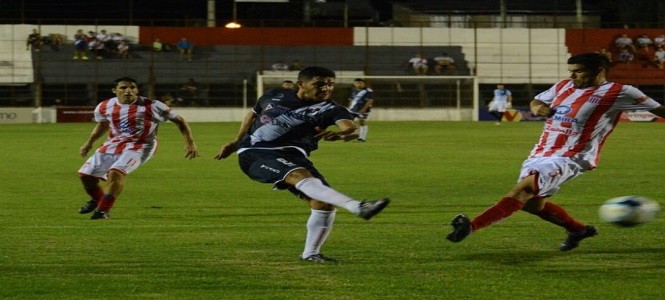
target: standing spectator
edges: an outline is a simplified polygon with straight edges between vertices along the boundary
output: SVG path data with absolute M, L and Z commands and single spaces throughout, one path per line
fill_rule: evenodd
M 649 50 L 647 49 L 652 46 L 654 42 L 653 41 L 648 35 L 644 34 L 643 34 L 636 39 L 637 45 L 641 48 L 646 48 L 648 52 Z
M 664 51 L 662 47 L 657 47 L 657 51 L 654 54 L 654 59 L 653 61 L 657 68 L 658 67 L 659 69 L 663 69 L 665 61 L 665 49 Z
M 105 48 L 109 49 L 113 49 L 113 42 L 112 37 L 110 34 L 109 35 L 105 29 L 102 29 L 100 33 L 98 33 L 93 37 L 96 37 L 98 41 L 104 44 Z
M 178 49 L 179 53 L 179 58 L 181 59 L 184 57 L 186 57 L 188 61 L 192 61 L 193 45 L 186 37 L 182 37 L 180 41 L 178 41 L 176 45 Z
M 84 33 L 82 29 L 79 29 L 74 36 L 74 40 L 75 40 L 74 44 L 75 52 L 73 59 L 75 60 L 80 59 L 84 60 L 88 60 L 87 49 L 88 51 L 88 44 L 87 40 L 88 38 L 86 34 Z
M 152 46 L 152 51 L 155 52 L 162 52 L 163 50 L 163 44 L 159 38 L 157 38 L 153 41 Z
M 665 117 L 665 107 L 649 97 L 635 87 L 606 81 L 610 63 L 605 57 L 597 53 L 584 53 L 570 57 L 567 61 L 570 78 L 559 81 L 547 90 L 537 95 L 530 103 L 531 110 L 536 116 L 547 117 L 541 136 L 527 159 L 523 163 L 517 184 L 505 194 L 503 198 L 472 219 L 461 213 L 452 220 L 453 231 L 446 238 L 453 242 L 460 242 L 472 233 L 505 219 L 521 210 L 537 216 L 566 230 L 568 236 L 559 246 L 559 251 L 568 251 L 577 247 L 580 241 L 596 235 L 597 229 L 574 218 L 562 207 L 547 199 L 557 193 L 562 185 L 586 172 L 596 168 L 601 150 L 607 138 L 613 131 L 622 112 L 633 110 L 647 110 L 660 117 Z
M 80 208 L 79 213 L 84 214 L 93 212 L 91 219 L 106 219 L 110 217 L 109 212 L 124 188 L 126 175 L 132 172 L 149 160 L 157 150 L 157 134 L 159 125 L 168 120 L 174 122 L 178 127 L 185 141 L 185 157 L 192 159 L 198 155 L 197 147 L 193 139 L 191 130 L 187 122 L 162 102 L 139 96 L 139 92 L 136 80 L 126 77 L 115 79 L 112 91 L 116 96 L 101 102 L 94 110 L 95 121 L 98 122 L 89 137 L 79 150 L 80 156 L 85 156 L 92 148 L 94 142 L 110 130 L 108 138 L 85 163 L 78 172 L 85 191 L 92 198 Z M 108 181 L 108 188 L 105 193 L 99 184 L 100 180 Z
M 628 37 L 627 33 L 623 33 L 620 37 L 615 40 L 615 44 L 616 46 L 619 50 L 620 51 L 624 49 L 628 49 L 632 53 L 636 52 L 636 49 L 632 39 Z
M 364 79 L 360 78 L 353 79 L 354 80 L 349 99 L 350 101 L 349 109 L 356 119 L 358 119 L 359 126 L 359 136 L 357 141 L 362 142 L 366 142 L 368 130 L 367 122 L 369 117 L 374 100 L 372 89 L 366 86 Z
M 245 117 L 235 138 L 221 148 L 215 159 L 225 159 L 237 150 L 241 170 L 250 178 L 261 183 L 272 183 L 275 189 L 286 189 L 307 202 L 311 210 L 308 222 L 305 246 L 300 258 L 304 261 L 316 263 L 337 263 L 335 259 L 323 255 L 319 250 L 330 234 L 336 215 L 336 207 L 341 207 L 362 218 L 368 220 L 383 210 L 390 203 L 387 198 L 374 201 L 359 201 L 332 188 L 308 158 L 311 152 L 318 148 L 319 140 L 331 141 L 344 140 L 356 129 L 351 112 L 331 100 L 336 74 L 327 68 L 317 67 L 308 67 L 299 72 L 297 82 L 298 90 L 269 89 L 258 101 L 256 105 Z M 337 132 L 326 129 L 334 124 L 337 128 Z
M 125 59 L 129 58 L 129 46 L 126 41 L 123 40 L 118 44 L 117 49 L 119 57 Z
M 441 75 L 455 75 L 455 68 L 456 70 L 455 60 L 447 53 L 442 53 L 442 55 L 434 58 L 435 64 L 434 70 L 436 74 Z
M 271 65 L 271 69 L 274 71 L 289 71 L 289 66 L 282 61 L 277 61 L 277 62 Z
M 95 37 L 92 40 L 88 45 L 89 48 L 93 55 L 96 59 L 103 59 L 103 55 L 105 54 L 106 48 L 105 49 L 105 44 Z
M 511 91 L 505 88 L 504 84 L 498 84 L 496 88 L 493 93 L 494 95 L 492 100 L 488 108 L 490 114 L 496 118 L 496 125 L 500 125 L 502 120 L 503 116 L 507 109 L 511 107 L 512 100 L 512 96 Z
M 408 60 L 406 65 L 411 67 L 415 75 L 418 75 L 423 76 L 427 75 L 428 67 L 428 62 L 426 58 L 424 58 L 422 54 L 418 53 L 414 57 Z
M 26 50 L 30 50 L 30 46 L 35 51 L 40 51 L 43 43 L 42 38 L 39 31 L 37 29 L 33 29 L 31 34 L 29 34 L 27 39 L 26 42 Z
M 200 90 L 199 83 L 194 80 L 193 78 L 189 78 L 180 88 L 181 93 L 180 94 L 184 105 L 192 105 L 196 106 L 200 105 L 199 100 L 199 92 Z

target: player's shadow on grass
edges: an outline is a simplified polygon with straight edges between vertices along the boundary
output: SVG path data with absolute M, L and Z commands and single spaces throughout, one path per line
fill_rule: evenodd
M 563 252 L 555 250 L 550 251 L 546 250 L 540 251 L 515 251 L 487 252 L 477 253 L 461 256 L 460 260 L 466 260 L 485 261 L 491 263 L 509 265 L 513 265 L 530 264 L 555 258 L 559 258 L 574 255 L 578 257 L 585 255 L 604 255 L 617 255 L 626 256 L 635 255 L 639 257 L 644 257 L 644 255 L 658 255 L 665 259 L 665 248 L 646 247 L 640 248 L 624 248 L 588 250 L 582 249 L 578 249 L 568 252 Z

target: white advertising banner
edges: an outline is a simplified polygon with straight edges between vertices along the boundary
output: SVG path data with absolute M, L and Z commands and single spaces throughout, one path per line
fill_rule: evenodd
M 0 107 L 0 124 L 10 124 L 29 123 L 33 123 L 33 111 L 36 108 L 24 107 Z

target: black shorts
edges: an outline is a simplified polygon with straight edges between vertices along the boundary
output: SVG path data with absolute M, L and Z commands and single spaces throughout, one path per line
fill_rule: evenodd
M 329 185 L 322 174 L 314 167 L 313 163 L 309 160 L 300 152 L 294 149 L 279 150 L 257 149 L 243 151 L 238 155 L 240 168 L 247 176 L 253 180 L 264 183 L 273 183 L 275 189 L 287 189 L 299 197 L 303 198 L 303 194 L 294 187 L 285 183 L 284 179 L 291 171 L 302 168 L 307 169 L 314 177 L 319 178 L 327 187 Z

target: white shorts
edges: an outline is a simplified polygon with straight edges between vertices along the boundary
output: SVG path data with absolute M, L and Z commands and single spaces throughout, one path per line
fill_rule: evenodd
M 488 106 L 488 110 L 491 112 L 505 112 L 507 109 L 507 102 L 497 101 L 491 101 Z
M 124 153 L 118 154 L 95 153 L 87 160 L 79 170 L 79 173 L 88 175 L 106 180 L 107 176 L 109 170 L 114 169 L 124 173 L 124 174 L 128 174 L 136 170 L 141 165 L 149 160 L 155 152 L 148 153 L 150 154 L 146 157 L 142 157 L 142 153 L 133 151 L 125 151 Z
M 554 195 L 560 188 L 563 183 L 577 177 L 583 173 L 585 169 L 570 158 L 562 157 L 547 157 L 543 158 L 531 158 L 524 161 L 522 167 L 518 181 L 519 182 L 530 175 L 536 174 L 536 192 L 539 197 L 548 197 Z

